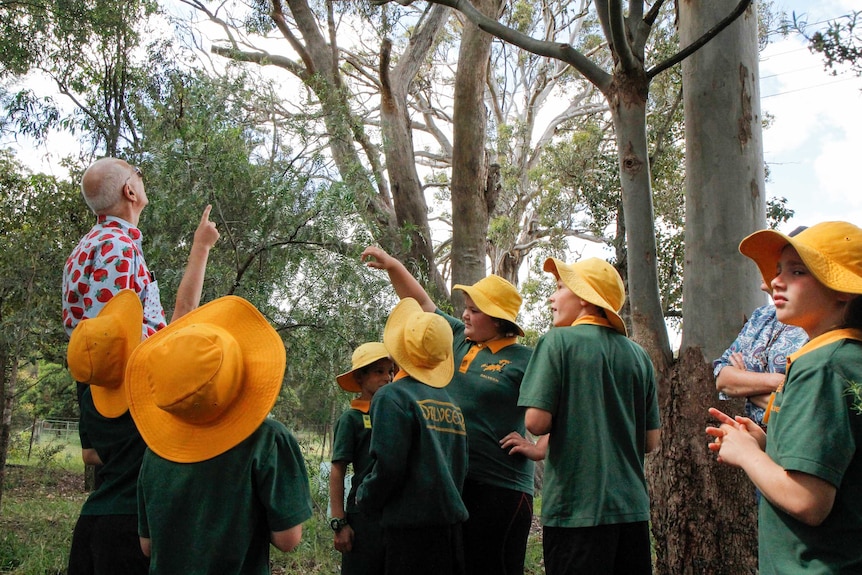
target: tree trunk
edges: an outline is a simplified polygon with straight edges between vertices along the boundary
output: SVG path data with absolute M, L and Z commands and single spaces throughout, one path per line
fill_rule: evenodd
M 756 510 L 754 488 L 741 470 L 718 464 L 708 449 L 704 431 L 709 419 L 705 409 L 715 398 L 712 370 L 703 360 L 701 352 L 691 348 L 682 352 L 669 379 L 669 389 L 662 406 L 662 447 L 656 454 L 648 457 L 647 472 L 651 480 L 652 526 L 656 552 L 656 575 L 721 573 L 756 574 Z M 729 402 L 734 409 L 742 409 L 742 399 Z
M 454 92 L 453 119 L 453 147 L 451 188 L 453 233 L 452 242 L 452 283 L 471 285 L 486 275 L 486 245 L 489 214 L 486 185 L 488 168 L 485 149 L 487 117 L 484 101 L 486 79 L 492 36 L 482 31 L 472 22 L 466 20 L 462 34 Z M 497 19 L 500 8 L 500 0 L 480 0 L 473 5 L 489 18 Z M 463 307 L 463 294 L 458 290 L 451 295 L 457 316 Z
M 683 300 L 684 325 L 682 347 L 700 347 L 707 361 L 717 358 L 734 339 L 751 311 L 766 302 L 758 287 L 761 281 L 757 267 L 738 252 L 738 244 L 746 235 L 765 227 L 765 197 L 758 71 L 758 47 L 756 10 L 753 4 L 745 14 L 682 64 L 685 114 L 686 182 L 685 270 Z M 680 3 L 680 43 L 685 45 L 701 35 L 735 6 L 736 0 L 689 0 Z
M 408 108 L 408 97 L 409 87 L 432 45 L 434 40 L 447 21 L 451 9 L 437 4 L 431 8 L 429 17 L 423 20 L 421 30 L 414 35 L 409 46 L 393 70 L 389 70 L 390 43 L 385 41 L 381 51 L 381 125 L 387 172 L 390 180 L 398 227 L 409 234 L 409 259 L 417 260 L 419 270 L 412 270 L 419 275 L 434 300 L 439 301 L 446 297 L 448 290 L 435 263 L 424 190 L 416 168 L 414 144 Z
M 4 344 L 0 343 L 0 398 L 2 398 L 2 410 L 0 410 L 0 509 L 2 509 L 2 498 L 4 490 L 6 473 L 6 464 L 11 434 L 11 425 L 12 411 L 17 383 L 17 362 L 14 356 Z
M 704 428 L 710 421 L 705 409 L 717 400 L 711 364 L 737 336 L 747 314 L 764 301 L 758 294 L 758 269 L 737 252 L 738 242 L 747 234 L 765 225 L 765 213 L 757 65 L 757 31 L 755 9 L 751 6 L 746 14 L 683 63 L 684 102 L 686 121 L 686 213 L 682 351 L 672 374 L 670 394 L 662 400 L 662 447 L 653 462 L 659 472 L 650 474 L 653 502 L 652 526 L 657 548 L 657 573 L 756 573 L 757 564 L 756 509 L 753 486 L 742 472 L 717 463 L 707 449 Z M 736 4 L 735 0 L 687 0 L 679 3 L 680 41 L 684 47 L 716 23 Z M 742 412 L 742 399 L 722 405 L 733 413 Z
M 672 360 L 669 341 L 661 307 L 656 256 L 655 228 L 646 129 L 646 101 L 648 93 L 648 82 L 642 68 L 630 74 L 617 73 L 607 96 L 610 107 L 617 141 L 627 245 L 628 297 L 633 327 L 631 336 L 646 349 L 659 373 L 665 373 Z

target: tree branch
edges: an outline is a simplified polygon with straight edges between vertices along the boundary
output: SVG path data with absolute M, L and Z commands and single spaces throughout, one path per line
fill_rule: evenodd
M 612 77 L 571 46 L 567 44 L 538 40 L 502 24 L 498 21 L 486 16 L 476 9 L 469 0 L 428 0 L 433 3 L 448 6 L 457 10 L 463 14 L 480 29 L 504 41 L 538 55 L 557 59 L 568 63 L 602 91 L 610 85 Z
M 660 73 L 682 61 L 689 56 L 698 50 L 731 24 L 746 11 L 751 3 L 751 0 L 740 0 L 735 9 L 717 24 L 696 40 L 673 56 L 662 62 L 646 72 L 647 79 L 651 79 Z

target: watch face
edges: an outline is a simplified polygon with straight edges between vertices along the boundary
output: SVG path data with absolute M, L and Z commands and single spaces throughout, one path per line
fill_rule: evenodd
M 332 518 L 330 521 L 330 526 L 332 530 L 337 532 L 341 530 L 347 523 L 346 519 Z

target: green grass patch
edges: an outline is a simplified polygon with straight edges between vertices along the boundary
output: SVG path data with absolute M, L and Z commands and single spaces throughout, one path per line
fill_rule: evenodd
M 88 494 L 84 489 L 83 465 L 80 458 L 80 448 L 75 440 L 64 445 L 59 442 L 41 446 L 41 451 L 32 450 L 29 462 L 18 449 L 7 465 L 6 481 L 0 508 L 0 574 L 31 575 L 65 575 L 72 533 L 81 508 Z M 328 525 L 328 493 L 326 477 L 320 477 L 320 463 L 329 459 L 321 454 L 325 449 L 320 439 L 303 433 L 300 438 L 309 474 L 313 503 L 313 517 L 303 524 L 303 539 L 296 550 L 287 554 L 271 548 L 272 575 L 303 574 L 336 574 L 340 572 L 341 555 L 334 550 L 332 532 Z M 528 543 L 525 571 L 527 575 L 543 574 L 541 539 L 538 518 L 534 518 L 534 523 Z M 541 497 L 536 497 L 535 506 L 537 514 L 541 507 Z

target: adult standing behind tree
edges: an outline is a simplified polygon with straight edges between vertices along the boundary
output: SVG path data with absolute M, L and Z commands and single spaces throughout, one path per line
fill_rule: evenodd
M 469 456 L 468 473 L 462 497 L 470 515 L 463 528 L 467 574 L 510 575 L 523 573 L 527 540 L 532 518 L 532 508 L 534 460 L 543 458 L 546 439 L 537 446 L 525 439 L 524 410 L 517 403 L 522 378 L 531 354 L 530 348 L 517 343 L 517 337 L 524 334 L 516 321 L 522 299 L 514 286 L 499 276 L 490 275 L 471 286 L 455 285 L 453 289 L 465 291 L 465 307 L 461 321 L 440 311 L 422 287 L 401 262 L 378 247 L 370 246 L 363 251 L 361 258 L 369 267 L 386 270 L 398 297 L 415 299 L 424 311 L 437 313 L 446 319 L 452 329 L 455 373 L 448 389 L 454 403 L 461 408 L 466 422 Z

